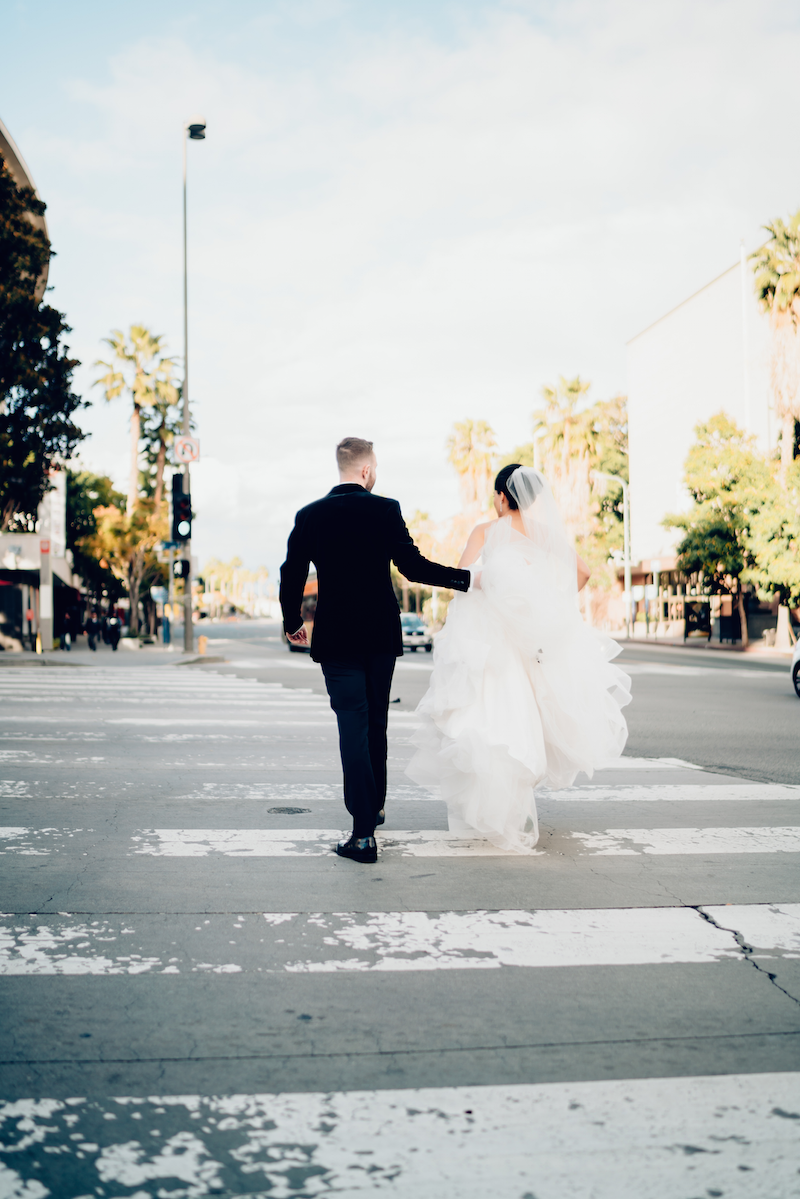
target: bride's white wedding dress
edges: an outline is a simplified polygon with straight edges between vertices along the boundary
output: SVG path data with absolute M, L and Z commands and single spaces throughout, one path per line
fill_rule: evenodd
M 514 530 L 511 517 L 503 517 L 487 529 L 481 559 L 481 589 L 457 595 L 450 604 L 446 624 L 436 638 L 431 684 L 417 711 L 422 723 L 412 740 L 418 749 L 406 771 L 417 783 L 438 792 L 447 803 L 450 831 L 482 836 L 505 850 L 530 853 L 538 840 L 535 788 L 563 788 L 572 784 L 580 771 L 588 774 L 620 757 L 628 732 L 621 708 L 630 701 L 630 678 L 611 661 L 621 650 L 611 638 L 586 625 L 577 607 L 576 555 L 570 550 L 548 485 L 538 473 L 523 468 L 512 475 L 523 500 L 532 488 L 536 498 L 523 511 L 527 536 Z

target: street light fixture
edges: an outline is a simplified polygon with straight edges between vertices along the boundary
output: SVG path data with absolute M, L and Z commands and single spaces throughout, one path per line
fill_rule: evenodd
M 613 482 L 618 484 L 622 487 L 623 495 L 624 563 L 624 577 L 626 612 L 626 625 L 627 637 L 631 639 L 632 613 L 631 560 L 630 549 L 630 520 L 629 483 L 621 477 L 594 470 L 591 475 L 595 478 Z
M 187 258 L 187 153 L 186 148 L 188 140 L 204 140 L 206 136 L 206 121 L 204 117 L 196 115 L 183 123 L 183 290 L 184 328 L 184 371 L 182 395 L 183 402 L 182 417 L 182 432 L 184 436 L 190 436 L 188 326 L 188 281 Z M 185 550 L 189 563 L 189 574 L 184 580 L 184 651 L 193 652 L 191 545 L 188 541 L 185 545 Z M 190 480 L 190 468 L 188 462 L 184 465 L 183 491 L 187 495 L 191 495 Z

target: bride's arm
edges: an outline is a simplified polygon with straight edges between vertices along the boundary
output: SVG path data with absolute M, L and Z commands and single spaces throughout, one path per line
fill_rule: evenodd
M 577 561 L 577 584 L 579 593 L 584 588 L 591 576 L 590 569 L 580 556 L 576 555 Z
M 458 564 L 459 569 L 465 569 L 474 563 L 480 555 L 483 548 L 487 523 L 477 525 L 472 531 Z

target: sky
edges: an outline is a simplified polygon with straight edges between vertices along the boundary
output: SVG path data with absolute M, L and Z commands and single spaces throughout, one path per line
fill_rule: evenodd
M 626 341 L 735 262 L 743 238 L 748 251 L 761 244 L 763 223 L 800 206 L 799 92 L 800 8 L 775 0 L 456 0 L 141 0 L 134 8 L 84 0 L 4 0 L 0 113 L 43 196 L 54 250 L 49 301 L 67 315 L 78 391 L 93 403 L 80 416 L 90 436 L 80 448 L 82 463 L 125 484 L 129 412 L 123 399 L 108 404 L 93 383 L 109 331 L 142 322 L 182 355 L 181 144 L 183 121 L 197 112 L 207 119 L 207 140 L 189 143 L 190 385 L 202 461 L 193 472 L 194 553 L 268 566 L 275 578 L 295 511 L 336 484 L 333 448 L 347 434 L 374 439 L 379 463 L 378 490 L 439 519 L 459 509 L 457 478 L 447 462 L 446 440 L 455 420 L 488 419 L 503 451 L 528 440 L 542 386 L 580 373 L 597 400 L 626 390 Z

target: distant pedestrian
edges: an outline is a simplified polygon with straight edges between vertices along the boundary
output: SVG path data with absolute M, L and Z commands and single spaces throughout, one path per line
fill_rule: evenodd
M 96 653 L 96 642 L 101 630 L 100 624 L 96 613 L 92 613 L 89 619 L 86 623 L 85 628 L 86 633 L 90 650 Z
M 61 648 L 68 653 L 71 649 L 72 633 L 72 619 L 69 611 L 64 613 L 63 622 L 63 630 L 61 640 Z
M 106 639 L 114 651 L 117 650 L 121 635 L 121 626 L 119 618 L 114 615 L 110 615 L 105 622 L 105 629 Z

